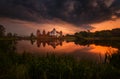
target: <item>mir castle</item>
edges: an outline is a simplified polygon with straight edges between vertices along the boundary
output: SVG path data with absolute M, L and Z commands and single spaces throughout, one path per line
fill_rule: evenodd
M 54 27 L 52 31 L 48 31 L 47 34 L 45 30 L 44 29 L 41 33 L 40 30 L 37 30 L 36 36 L 38 37 L 36 38 L 46 38 L 46 37 L 59 38 L 63 36 L 63 35 L 62 31 L 57 31 Z

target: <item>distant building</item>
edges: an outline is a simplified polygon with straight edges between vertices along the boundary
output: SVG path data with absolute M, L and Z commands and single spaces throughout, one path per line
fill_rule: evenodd
M 57 31 L 54 27 L 53 30 L 49 32 L 49 30 L 47 34 L 45 30 L 44 29 L 42 34 L 40 31 L 41 30 L 37 30 L 36 36 L 39 38 L 42 37 L 40 38 L 49 37 L 53 37 L 58 38 L 63 36 L 62 31 L 58 32 L 60 31 Z
M 56 31 L 55 27 L 49 34 L 50 36 L 57 37 L 62 37 L 62 31 L 58 32 L 59 31 Z
M 36 36 L 39 37 L 41 35 L 40 30 L 37 30 Z

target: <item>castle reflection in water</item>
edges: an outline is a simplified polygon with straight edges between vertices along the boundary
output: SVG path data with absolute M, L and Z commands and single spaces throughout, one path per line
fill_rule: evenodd
M 54 27 L 52 31 L 48 31 L 47 34 L 45 30 L 42 31 L 44 32 L 40 32 L 39 28 L 36 33 L 37 39 L 37 46 L 40 47 L 41 46 L 45 47 L 46 45 L 51 46 L 55 49 L 57 46 L 62 46 L 62 42 L 63 42 L 62 38 L 63 36 L 62 31 L 57 31 Z
M 63 40 L 57 39 L 54 39 L 50 40 L 37 40 L 37 47 L 43 46 L 44 48 L 46 45 L 51 46 L 55 49 L 57 46 L 62 46 L 62 44 Z

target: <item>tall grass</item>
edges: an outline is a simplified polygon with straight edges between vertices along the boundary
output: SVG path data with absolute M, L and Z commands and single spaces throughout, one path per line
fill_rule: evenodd
M 20 55 L 16 53 L 10 53 L 0 52 L 0 79 L 114 79 L 120 79 L 120 64 L 118 64 L 120 60 L 120 52 L 119 52 L 115 55 L 110 56 L 108 57 L 109 61 L 109 63 L 107 62 L 108 63 L 102 62 L 104 63 L 98 63 L 90 61 L 77 60 L 71 56 L 66 56 L 64 55 L 60 56 L 54 55 L 55 54 L 49 55 L 49 54 L 45 56 L 38 56 L 25 53 L 21 55 Z

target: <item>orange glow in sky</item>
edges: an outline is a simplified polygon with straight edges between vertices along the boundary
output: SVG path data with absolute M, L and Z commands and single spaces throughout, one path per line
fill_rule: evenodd
M 9 32 L 13 32 L 24 35 L 25 34 L 29 34 L 33 32 L 34 34 L 38 28 L 40 31 L 47 30 L 45 31 L 50 31 L 54 28 L 56 28 L 57 31 L 63 31 L 63 34 L 74 34 L 76 32 L 81 31 L 81 28 L 79 27 L 75 27 L 75 25 L 71 24 L 68 23 L 63 21 L 55 22 L 41 23 L 30 22 L 26 21 L 16 20 L 5 18 L 0 18 L 0 21 L 3 26 L 5 26 L 6 30 Z
M 45 23 L 39 23 L 24 21 L 14 19 L 4 18 L 0 18 L 0 25 L 1 23 L 4 27 L 5 26 L 7 32 L 18 33 L 16 34 L 23 35 L 30 35 L 30 33 L 32 33 L 36 34 L 36 30 L 39 29 L 40 29 L 41 33 L 43 30 L 50 31 L 54 28 L 56 28 L 56 30 L 61 31 L 63 31 L 64 36 L 66 34 L 74 34 L 76 32 L 80 32 L 82 30 L 87 30 L 87 28 L 83 26 L 75 26 L 74 24 L 70 24 L 70 23 L 59 20 L 54 20 L 57 22 L 52 21 Z M 90 31 L 94 32 L 95 31 L 106 30 L 110 30 L 114 28 L 120 28 L 120 19 L 115 19 L 118 18 L 114 16 L 110 17 L 112 18 L 112 20 L 104 21 L 105 22 L 95 23 L 91 24 L 91 26 L 95 27 Z
M 110 30 L 114 28 L 120 28 L 120 19 L 113 19 L 115 20 L 110 20 L 99 23 L 95 23 L 91 25 L 96 29 L 90 30 L 94 32 L 95 31 L 106 30 Z

